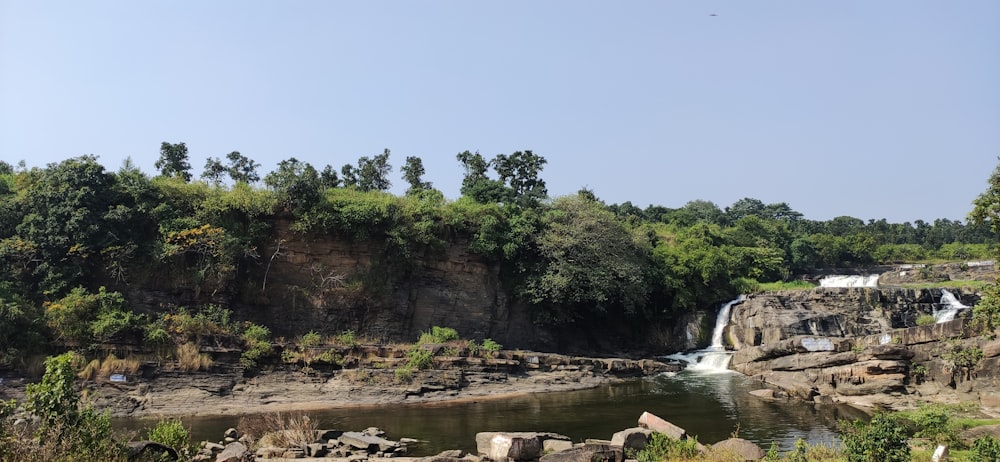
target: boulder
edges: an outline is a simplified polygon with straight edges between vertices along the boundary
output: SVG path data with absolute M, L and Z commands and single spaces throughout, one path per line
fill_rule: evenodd
M 281 448 L 270 446 L 258 448 L 255 453 L 257 459 L 269 459 L 281 457 L 285 453 L 285 448 Z
M 254 457 L 248 453 L 248 449 L 244 444 L 237 442 L 226 445 L 224 449 L 215 459 L 216 462 L 241 462 L 248 457 Z
M 612 436 L 611 445 L 621 447 L 625 450 L 641 450 L 645 448 L 649 440 L 652 430 L 640 427 L 636 427 L 617 432 Z
M 477 450 L 480 455 L 495 461 L 522 461 L 538 459 L 542 454 L 545 440 L 556 440 L 571 441 L 567 436 L 551 433 L 529 432 L 481 432 L 476 435 Z
M 547 439 L 543 441 L 543 454 L 549 454 L 564 451 L 569 449 L 573 447 L 573 442 L 568 440 L 556 439 Z
M 436 455 L 425 457 L 417 459 L 417 462 L 468 462 L 465 458 L 463 460 L 464 452 L 460 450 L 447 450 L 449 451 L 444 451 Z
M 389 451 L 394 449 L 399 446 L 399 443 L 385 439 L 380 436 L 369 434 L 365 432 L 345 432 L 337 439 L 341 443 L 359 449 L 363 449 L 371 453 Z
M 712 450 L 722 451 L 735 454 L 744 460 L 749 461 L 754 461 L 763 459 L 765 455 L 765 451 L 753 442 L 740 438 L 730 438 L 711 445 Z
M 639 426 L 665 435 L 672 439 L 679 440 L 687 439 L 686 431 L 682 428 L 675 425 L 655 415 L 648 412 L 643 412 L 638 421 Z
M 624 452 L 622 448 L 618 446 L 595 444 L 586 444 L 563 451 L 542 456 L 538 462 L 624 462 Z
M 147 440 L 148 441 L 135 441 L 127 443 L 128 460 L 178 460 L 178 453 L 172 448 L 161 443 Z

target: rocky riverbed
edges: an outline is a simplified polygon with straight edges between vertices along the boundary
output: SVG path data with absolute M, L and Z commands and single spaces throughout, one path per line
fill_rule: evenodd
M 327 408 L 499 398 L 511 395 L 584 389 L 615 381 L 679 370 L 679 366 L 649 359 L 603 358 L 580 357 L 521 351 L 501 351 L 488 358 L 435 356 L 434 368 L 413 371 L 401 378 L 393 364 L 400 356 L 393 348 L 366 346 L 351 349 L 366 352 L 335 367 L 284 367 L 248 374 L 233 364 L 216 364 L 211 371 L 184 372 L 152 365 L 132 376 L 121 377 L 115 381 L 100 377 L 79 384 L 97 409 L 109 411 L 114 417 L 233 415 L 289 410 L 306 410 Z M 0 389 L 0 399 L 23 399 L 24 379 L 8 378 Z

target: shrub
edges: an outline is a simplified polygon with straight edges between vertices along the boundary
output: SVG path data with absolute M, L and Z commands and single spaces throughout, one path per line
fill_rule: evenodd
M 88 407 L 80 407 L 80 397 L 74 387 L 73 363 L 79 359 L 76 354 L 71 352 L 48 358 L 45 362 L 46 371 L 39 383 L 29 384 L 26 388 L 26 406 L 28 411 L 40 418 L 41 424 L 36 431 L 34 439 L 22 438 L 8 439 L 13 447 L 5 448 L 0 447 L 0 451 L 13 453 L 11 460 L 55 460 L 74 461 L 97 460 L 125 460 L 124 448 L 112 438 L 110 417 L 107 413 L 101 414 Z
M 910 451 L 904 428 L 895 416 L 884 413 L 879 413 L 874 415 L 869 423 L 858 420 L 847 422 L 841 422 L 843 433 L 842 437 L 848 461 L 853 462 L 905 462 L 909 460 Z
M 246 346 L 241 356 L 240 361 L 241 366 L 247 369 L 253 369 L 257 367 L 259 360 L 271 352 L 272 348 L 270 341 L 270 333 L 269 328 L 247 322 L 242 337 Z
M 922 314 L 916 318 L 915 322 L 917 326 L 922 326 L 936 324 L 937 320 L 933 315 L 927 314 Z
M 494 354 L 502 349 L 502 345 L 493 340 L 489 338 L 483 340 L 481 347 L 483 350 L 490 354 Z
M 407 356 L 408 360 L 406 364 L 406 368 L 419 370 L 428 369 L 433 366 L 433 360 L 434 356 L 432 351 L 418 347 L 414 347 L 407 351 Z
M 302 335 L 299 340 L 299 347 L 303 349 L 310 348 L 317 346 L 321 343 L 322 337 L 317 332 L 311 331 L 307 333 Z
M 960 445 L 961 441 L 958 436 L 957 429 L 952 420 L 953 408 L 946 405 L 938 404 L 927 405 L 925 404 L 912 411 L 902 412 L 898 414 L 900 418 L 913 423 L 915 429 L 914 436 L 918 438 L 926 438 L 936 444 L 944 444 L 954 447 Z
M 459 340 L 459 335 L 455 329 L 446 327 L 433 326 L 430 332 L 426 332 L 422 333 L 417 343 L 418 345 L 434 343 L 445 343 L 450 341 Z
M 146 437 L 149 440 L 161 443 L 172 448 L 176 451 L 183 457 L 193 452 L 189 431 L 180 420 L 172 419 L 158 421 L 156 426 L 149 430 Z
M 971 462 L 994 462 L 1000 460 L 1000 441 L 991 436 L 987 435 L 976 439 L 973 443 L 972 448 L 972 453 L 970 459 Z
M 682 440 L 676 440 L 671 438 L 664 434 L 657 432 L 653 432 L 645 448 L 629 455 L 639 462 L 657 462 L 688 459 L 699 455 L 697 438 L 689 438 Z
M 353 330 L 346 330 L 337 335 L 335 338 L 336 343 L 343 346 L 348 347 L 353 347 L 357 345 L 356 335 Z

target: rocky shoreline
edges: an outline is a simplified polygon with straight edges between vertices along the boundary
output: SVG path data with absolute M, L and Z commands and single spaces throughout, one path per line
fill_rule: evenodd
M 385 362 L 397 356 L 391 351 L 381 356 L 367 355 L 346 367 L 294 367 L 266 370 L 247 377 L 237 365 L 218 365 L 206 372 L 186 372 L 153 368 L 119 382 L 101 378 L 79 384 L 96 409 L 110 412 L 113 417 L 153 417 L 235 415 L 269 412 L 453 401 L 495 399 L 524 394 L 581 390 L 625 379 L 678 371 L 681 366 L 649 359 L 593 358 L 520 351 L 500 351 L 493 358 L 435 357 L 435 368 L 415 371 L 405 380 L 400 380 Z M 0 398 L 22 400 L 26 379 L 8 378 L 0 389 Z M 381 350 L 371 346 L 367 351 Z

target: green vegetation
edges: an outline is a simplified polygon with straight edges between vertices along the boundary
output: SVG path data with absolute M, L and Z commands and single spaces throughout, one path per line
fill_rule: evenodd
M 675 209 L 653 204 L 643 210 L 629 203 L 607 204 L 586 188 L 571 196 L 550 198 L 542 174 L 546 159 L 528 149 L 489 157 L 466 151 L 455 156 L 464 169 L 460 199 L 448 200 L 427 181 L 421 158 L 408 156 L 399 172 L 408 186 L 405 196 L 390 195 L 390 151 L 364 156 L 337 169 L 329 164 L 320 169 L 291 157 L 264 175 L 258 163 L 234 150 L 223 159 L 209 158 L 198 181 L 185 143 L 161 143 L 154 177 L 143 173 L 128 161 L 116 171 L 106 170 L 94 156 L 80 156 L 33 169 L 0 165 L 0 348 L 0 368 L 26 368 L 27 358 L 75 349 L 99 359 L 115 344 L 141 345 L 162 360 L 172 359 L 186 343 L 243 344 L 243 366 L 254 368 L 270 353 L 271 326 L 243 326 L 250 313 L 242 312 L 237 320 L 218 300 L 251 307 L 275 290 L 300 290 L 306 298 L 335 291 L 347 307 L 384 303 L 393 287 L 405 286 L 418 274 L 417 262 L 459 245 L 495 264 L 506 297 L 528 305 L 537 324 L 600 327 L 612 320 L 640 329 L 748 292 L 805 287 L 794 275 L 817 269 L 899 262 L 987 259 L 996 253 L 1000 175 L 991 176 L 989 190 L 977 199 L 968 223 L 943 219 L 900 224 L 842 216 L 826 221 L 808 220 L 785 203 L 768 204 L 746 197 L 725 208 L 697 199 Z M 276 224 L 284 222 L 304 239 L 335 237 L 370 246 L 373 267 L 362 274 L 341 275 L 316 267 L 309 287 L 278 289 L 268 285 L 270 264 L 286 250 L 274 234 Z M 140 306 L 125 295 L 159 284 L 182 290 L 190 306 Z M 984 332 L 993 332 L 1000 320 L 989 295 L 973 317 Z M 186 368 L 204 369 L 206 363 L 185 348 Z M 276 332 L 294 338 L 303 332 Z
M 689 438 L 681 440 L 677 440 L 658 432 L 653 432 L 650 436 L 649 440 L 645 448 L 633 454 L 629 454 L 629 458 L 633 458 L 640 462 L 658 462 L 676 460 L 690 460 L 700 456 L 698 445 L 697 438 Z
M 845 454 L 849 462 L 908 462 L 910 455 L 910 450 L 904 426 L 895 415 L 886 413 L 878 413 L 873 416 L 870 422 L 866 423 L 858 420 L 842 423 L 842 437 L 845 448 Z
M 191 441 L 190 432 L 183 424 L 180 420 L 172 419 L 160 420 L 146 435 L 146 439 L 160 443 L 173 448 L 181 458 L 189 457 L 194 454 L 195 448 Z
M 82 405 L 80 396 L 74 388 L 74 363 L 79 359 L 73 352 L 60 355 L 45 360 L 45 372 L 40 382 L 29 384 L 26 390 L 25 409 L 40 420 L 34 426 L 14 425 L 12 413 L 16 404 L 12 402 L 0 403 L 0 460 L 35 461 L 88 461 L 92 460 L 123 461 L 127 459 L 124 446 L 112 437 L 109 415 L 97 413 L 91 407 Z

